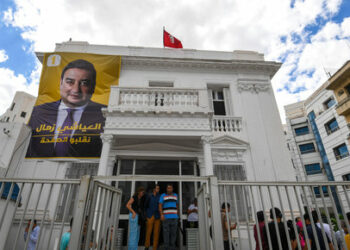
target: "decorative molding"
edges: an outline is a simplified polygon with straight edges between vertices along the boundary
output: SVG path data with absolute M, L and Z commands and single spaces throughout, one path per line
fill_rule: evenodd
M 212 149 L 212 154 L 213 162 L 243 162 L 243 155 L 245 150 L 237 149 Z
M 109 145 L 112 141 L 114 136 L 109 134 L 101 134 L 101 136 L 100 136 L 102 140 L 103 143 L 109 143 Z
M 249 91 L 252 93 L 266 92 L 270 90 L 271 89 L 271 85 L 268 81 L 264 80 L 256 79 L 239 79 L 237 83 L 237 88 L 239 92 L 248 91 Z
M 201 139 L 202 144 L 210 144 L 213 138 L 212 136 L 202 136 Z
M 205 130 L 210 131 L 210 125 L 209 118 L 198 118 L 190 117 L 182 118 L 176 117 L 178 118 L 162 117 L 131 117 L 109 117 L 108 121 L 106 121 L 105 129 L 124 129 L 131 130 L 129 129 L 151 130 L 149 129 L 156 130 L 160 129 L 165 130 Z

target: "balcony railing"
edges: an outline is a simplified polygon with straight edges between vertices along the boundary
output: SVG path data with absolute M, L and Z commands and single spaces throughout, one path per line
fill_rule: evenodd
M 212 131 L 215 132 L 225 132 L 229 133 L 232 132 L 241 132 L 242 128 L 242 118 L 238 117 L 224 116 L 213 116 L 211 125 L 212 127 Z
M 203 89 L 180 89 L 158 88 L 157 89 L 151 88 L 134 88 L 112 87 L 109 107 L 123 111 L 141 111 L 148 112 L 146 111 L 165 112 L 188 112 L 192 113 L 199 112 L 204 112 L 208 113 L 209 111 L 207 90 Z
M 339 102 L 336 107 L 336 110 L 339 115 L 345 115 L 349 113 L 350 111 L 350 96 L 346 98 Z

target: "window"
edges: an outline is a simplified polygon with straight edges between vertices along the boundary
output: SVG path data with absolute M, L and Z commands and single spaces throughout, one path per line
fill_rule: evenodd
M 330 98 L 326 100 L 323 104 L 325 109 L 329 109 L 331 107 L 335 104 L 335 100 L 332 98 Z
M 314 187 L 314 192 L 317 198 L 323 197 L 322 196 L 320 191 L 320 187 Z M 328 190 L 326 186 L 322 186 L 323 195 L 326 197 L 330 195 L 328 195 Z
M 350 173 L 343 175 L 342 177 L 344 181 L 350 181 Z
M 149 87 L 173 87 L 174 85 L 174 83 L 173 82 L 157 81 L 149 81 Z
M 301 154 L 304 154 L 313 152 L 317 151 L 315 149 L 315 147 L 313 143 L 309 143 L 305 144 L 299 145 L 299 147 Z
M 26 112 L 21 112 L 21 115 L 20 116 L 24 118 L 25 118 L 26 114 Z
M 345 89 L 347 92 L 349 96 L 350 94 L 350 84 L 346 86 Z
M 223 91 L 221 90 L 212 90 L 213 107 L 214 111 L 214 115 L 226 115 L 225 104 Z
M 338 123 L 337 122 L 335 118 L 333 118 L 324 125 L 328 135 L 329 135 L 339 129 Z
M 14 109 L 15 105 L 15 104 L 14 102 L 11 106 L 10 111 L 12 111 Z
M 350 181 L 350 173 L 343 175 L 342 178 L 344 181 Z M 348 185 L 344 186 L 348 189 L 350 189 L 350 186 Z
M 317 174 L 322 173 L 322 171 L 319 163 L 315 163 L 313 164 L 309 164 L 305 165 L 306 174 L 309 175 Z
M 9 122 L 10 117 L 7 117 L 6 122 Z
M 299 136 L 304 135 L 309 133 L 309 131 L 308 126 L 306 126 L 297 128 L 294 129 L 295 131 L 296 136 Z
M 247 212 L 244 204 L 245 202 L 245 195 L 247 195 L 246 191 L 241 187 L 237 186 L 232 188 L 228 188 L 224 189 L 224 186 L 219 186 L 219 200 L 224 202 L 225 198 L 225 192 L 226 190 L 226 198 L 228 203 L 237 205 L 237 214 L 239 218 L 237 218 L 236 213 L 232 214 L 234 221 L 245 220 L 245 216 Z M 214 172 L 218 179 L 219 180 L 233 180 L 242 181 L 246 180 L 246 175 L 244 169 L 242 165 L 215 165 Z M 251 217 L 251 213 L 249 211 L 249 217 Z
M 342 144 L 338 146 L 333 149 L 334 155 L 335 153 L 336 160 L 339 160 L 344 158 L 350 155 L 349 154 L 347 147 L 345 143 Z

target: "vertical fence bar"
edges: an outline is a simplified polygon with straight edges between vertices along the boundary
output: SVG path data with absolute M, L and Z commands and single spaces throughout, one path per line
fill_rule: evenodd
M 315 229 L 316 225 L 317 227 L 316 222 L 314 222 L 311 210 L 311 206 L 309 205 L 308 198 L 305 191 L 305 187 L 303 185 L 301 188 L 303 192 L 305 199 L 307 210 L 308 215 L 311 222 L 312 231 L 314 236 L 313 238 L 315 239 L 317 249 L 320 249 L 320 244 L 317 236 L 316 227 Z M 307 230 L 306 233 L 307 234 L 308 234 Z
M 228 204 L 227 200 L 226 185 L 223 185 L 224 193 L 224 205 L 225 203 L 224 212 L 226 217 L 227 229 L 228 238 L 229 244 L 229 249 L 232 250 L 232 237 L 231 230 L 230 215 L 228 213 Z M 226 231 L 226 228 L 223 224 L 223 227 Z M 223 220 L 222 223 L 224 223 Z
M 252 244 L 250 232 L 249 223 L 248 206 L 247 200 L 249 196 L 249 193 L 246 192 L 246 188 L 248 187 L 242 186 L 241 187 L 243 191 L 244 208 L 246 221 L 247 232 L 248 236 L 249 246 L 250 249 L 253 249 Z
M 46 249 L 51 249 L 50 247 L 50 243 L 53 229 L 54 223 L 55 222 L 58 210 L 59 203 L 61 199 L 63 194 L 62 190 L 63 186 L 63 184 L 60 184 L 59 191 L 59 193 L 55 208 L 52 219 L 51 223 L 50 228 L 48 239 L 48 241 Z
M 261 186 L 258 186 L 259 190 L 260 197 L 262 204 L 264 214 L 265 228 L 267 236 L 267 240 L 269 248 L 270 249 L 272 249 L 272 245 L 270 231 L 268 225 L 268 220 L 265 213 L 266 211 L 264 199 L 263 194 L 262 196 Z
M 29 201 L 31 197 L 32 192 L 34 184 L 32 183 L 31 182 L 30 190 L 27 201 L 26 202 L 23 212 L 23 214 L 20 221 L 16 236 L 15 241 L 15 243 L 13 249 L 14 250 L 17 248 L 18 239 L 21 229 L 22 224 L 26 213 L 27 207 L 29 203 Z
M 342 199 L 339 199 L 339 204 L 341 208 L 344 219 L 344 221 L 346 225 L 347 229 L 349 226 L 349 222 L 347 218 L 345 218 L 346 216 L 345 209 L 343 204 Z M 345 234 L 343 230 L 342 229 L 342 225 L 340 225 L 339 229 L 342 239 L 343 245 L 345 246 L 345 250 L 349 250 L 346 244 L 345 239 Z M 335 186 L 335 193 L 339 194 L 338 193 L 338 188 L 339 187 Z M 335 241 L 335 244 L 337 244 L 337 241 Z
M 53 186 L 53 184 L 50 184 L 49 194 L 48 194 L 46 203 L 45 205 L 43 217 L 40 225 L 40 230 L 37 243 L 35 249 L 38 249 L 41 242 L 40 243 L 42 232 L 44 231 L 43 228 L 46 216 L 47 210 L 51 195 Z
M 255 219 L 256 225 L 255 223 L 257 234 L 258 240 L 259 250 L 263 250 L 262 241 L 263 233 L 260 229 L 260 223 L 257 216 L 257 209 L 255 203 L 255 199 L 251 184 L 250 186 L 249 184 L 249 192 L 251 196 L 253 208 Z
M 221 226 L 220 205 L 217 178 L 213 176 L 212 175 L 209 179 L 210 200 L 212 212 L 211 214 L 212 224 L 212 233 L 213 237 L 214 249 L 223 249 L 222 224 Z
M 286 217 L 285 216 L 285 212 L 282 199 L 281 196 L 279 186 L 275 186 L 275 187 L 277 190 L 278 197 L 281 208 L 283 221 L 284 227 L 285 230 L 288 243 L 288 249 L 291 250 L 292 250 L 291 243 L 291 241 L 288 228 L 287 223 Z M 297 233 L 296 231 L 295 233 Z
M 110 248 L 113 250 L 114 248 L 114 231 L 117 231 L 117 227 L 116 229 L 114 225 L 115 224 L 114 219 L 115 221 L 115 209 L 117 201 L 117 193 L 112 193 L 112 197 L 111 214 L 112 212 L 111 217 L 110 229 L 108 232 L 107 239 L 107 249 L 111 249 Z M 112 246 L 109 245 L 113 244 L 112 245 Z M 110 239 L 111 237 L 111 241 Z
M 288 187 L 286 186 L 284 186 L 284 189 L 286 193 L 288 203 L 291 213 L 291 217 L 293 225 L 293 229 L 296 234 L 297 245 L 298 249 L 302 249 L 301 245 L 298 231 L 297 226 L 295 221 L 294 212 L 291 202 L 288 190 L 287 191 Z M 302 215 L 299 216 L 302 217 Z M 300 229 L 301 231 L 301 228 Z
M 87 250 L 89 249 L 90 242 L 92 231 L 96 206 L 97 201 L 97 197 L 99 193 L 99 191 L 98 186 L 96 181 L 94 181 L 93 192 L 92 191 L 93 198 L 90 209 L 89 214 L 87 219 L 84 218 L 84 230 L 86 230 L 85 235 L 83 232 L 83 236 L 85 236 L 84 240 L 83 244 L 85 244 L 85 245 L 84 249 Z
M 269 197 L 272 209 L 272 212 L 274 223 L 275 228 L 277 236 L 277 240 L 279 248 L 282 249 L 282 247 L 280 235 L 279 228 L 278 224 L 277 219 L 275 208 L 273 201 L 273 199 L 271 193 L 270 186 L 267 186 Z
M 315 195 L 313 191 L 311 186 L 309 186 L 309 190 L 311 195 L 312 202 L 314 205 L 316 209 L 315 210 L 317 214 L 321 228 L 321 231 L 323 239 L 326 249 L 330 249 L 329 248 L 328 244 L 326 235 L 325 230 L 322 219 L 321 215 L 319 211 Z M 322 188 L 321 186 L 320 188 Z M 316 226 L 318 226 L 317 224 Z
M 322 203 L 325 209 L 327 223 L 330 225 L 332 225 L 331 219 L 330 216 L 327 205 L 326 204 L 324 195 L 323 190 L 321 187 L 320 191 Z M 334 236 L 334 233 L 331 234 Z
M 22 181 L 21 186 L 19 190 L 19 194 L 17 195 L 17 199 L 15 205 L 12 219 L 11 220 L 10 226 L 11 225 L 15 224 L 14 223 L 15 217 L 15 215 L 17 211 L 18 205 L 19 207 L 19 203 L 21 199 L 22 198 L 20 198 L 25 185 L 24 181 L 23 183 Z M 0 237 L 4 245 L 6 244 L 6 238 L 7 240 L 8 231 L 6 235 L 7 236 L 1 235 L 0 236 Z M 1 223 L 0 228 L 4 225 L 2 224 Z
M 106 221 L 108 209 L 109 208 L 108 203 L 109 205 L 109 195 L 110 193 L 107 189 L 106 191 L 106 195 L 104 203 L 104 211 L 102 211 L 101 221 L 100 234 L 101 234 L 100 238 L 103 242 L 101 244 L 102 249 L 104 249 L 105 245 L 105 240 L 103 240 L 106 235 L 105 232 L 106 231 L 105 228 Z
M 80 184 L 77 199 L 77 203 L 75 211 L 73 218 L 73 223 L 72 228 L 71 239 L 69 243 L 69 249 L 78 249 L 80 248 L 81 240 L 82 233 L 85 221 L 85 217 L 86 211 L 85 212 L 87 201 L 88 203 L 88 199 L 90 184 L 90 176 L 83 176 L 80 181 Z
M 64 225 L 66 216 L 67 215 L 67 211 L 69 208 L 71 204 L 70 201 L 71 203 L 71 193 L 73 184 L 68 184 L 69 186 L 67 198 L 64 210 L 63 215 L 61 226 L 59 233 L 59 241 L 58 245 L 60 245 L 61 241 L 61 237 L 63 230 Z
M 32 231 L 32 227 L 34 224 L 34 222 L 36 214 L 37 209 L 40 199 L 43 187 L 44 184 L 42 183 L 41 182 L 39 194 L 37 199 L 35 207 L 32 218 L 30 224 L 28 232 L 27 237 L 25 244 L 25 247 L 23 248 L 27 249 L 28 244 L 30 240 L 30 236 Z M 38 245 L 38 242 L 37 243 Z
M 305 236 L 306 246 L 307 244 L 307 249 L 311 249 L 311 247 L 308 234 L 307 232 L 306 223 L 303 215 L 305 215 L 303 214 L 301 215 L 303 230 Z M 294 193 L 296 198 L 299 210 L 300 211 L 302 212 L 304 210 L 301 205 L 300 202 L 298 195 L 298 194 L 296 186 L 293 186 Z M 305 213 L 305 211 L 303 212 Z M 288 189 L 287 190 L 288 192 Z
M 3 210 L 2 213 L 0 221 L 0 229 L 3 224 L 3 220 L 6 213 L 9 202 L 12 195 L 15 184 L 16 183 L 12 182 L 11 185 L 9 192 L 7 196 L 5 205 Z M 4 184 L 3 182 L 3 186 L 5 186 Z M 0 198 L 2 197 L 0 194 Z
M 233 195 L 234 207 L 236 222 L 237 223 L 236 226 L 238 234 L 238 243 L 239 249 L 242 249 L 241 233 L 240 220 L 237 204 L 236 190 L 236 186 L 232 186 Z
M 334 198 L 331 190 L 330 185 L 327 185 L 327 189 L 330 196 L 330 198 L 333 210 L 335 214 L 336 224 L 337 222 L 338 228 L 342 229 L 341 228 L 341 224 L 339 220 L 338 210 L 336 208 L 335 202 L 335 198 Z
M 97 203 L 100 203 L 99 208 L 98 206 L 97 214 L 95 218 L 95 223 L 94 223 L 96 227 L 95 226 L 95 231 L 93 243 L 94 245 L 98 246 L 98 242 L 97 241 L 99 236 L 100 236 L 99 234 L 101 223 L 102 212 L 99 212 L 103 210 L 102 204 L 103 205 L 105 200 L 105 196 L 106 190 L 101 187 L 100 186 L 101 193 L 100 191 L 101 197 L 101 198 L 99 202 Z

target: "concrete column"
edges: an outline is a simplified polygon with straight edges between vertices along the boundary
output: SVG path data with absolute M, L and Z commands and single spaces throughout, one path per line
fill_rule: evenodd
M 103 144 L 100 160 L 98 171 L 98 176 L 105 176 L 107 175 L 108 167 L 108 162 L 109 154 L 111 146 L 111 143 L 113 139 L 113 135 L 103 134 L 102 133 L 101 137 Z
M 211 151 L 211 146 L 210 141 L 211 143 L 211 137 L 209 136 L 202 136 L 201 141 L 202 139 L 203 150 L 204 162 L 205 168 L 205 172 L 206 176 L 210 176 L 214 175 L 213 166 L 212 156 Z
M 204 158 L 202 157 L 198 157 L 197 161 L 199 166 L 199 175 L 202 176 L 206 176 L 206 169 L 204 161 Z

